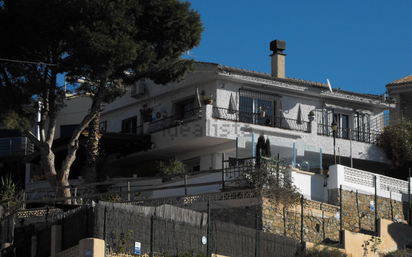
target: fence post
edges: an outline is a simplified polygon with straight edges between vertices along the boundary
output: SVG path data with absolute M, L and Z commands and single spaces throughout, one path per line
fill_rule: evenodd
M 284 224 L 284 236 L 288 235 L 287 234 L 287 220 L 286 213 L 286 209 L 287 208 L 283 207 Z
M 210 211 L 211 207 L 210 200 L 208 200 L 207 209 L 208 209 L 207 224 L 208 222 L 207 233 L 207 257 L 209 257 L 211 256 L 210 241 L 211 240 L 210 235 L 211 234 L 210 227 L 211 224 L 210 223 L 211 217 L 210 219 L 211 209 Z
M 225 155 L 226 154 L 222 153 L 222 192 L 226 191 L 225 190 L 225 176 L 224 161 Z
M 411 206 L 411 168 L 409 168 L 408 184 L 408 196 L 409 210 Z
M 374 178 L 375 192 L 374 198 L 375 204 L 374 202 L 375 207 L 374 205 L 375 217 L 375 227 L 374 225 L 375 233 L 376 237 L 378 232 L 377 229 L 377 225 L 378 215 L 377 211 L 378 207 L 377 202 L 377 177 L 375 174 Z
M 104 250 L 104 256 L 106 257 L 107 247 L 107 234 L 106 236 L 107 232 L 107 206 L 105 206 L 104 213 L 104 234 L 103 232 L 104 242 L 105 247 Z
M 154 257 L 154 239 L 155 241 L 154 234 L 155 230 L 154 229 L 154 224 L 155 218 L 153 214 L 151 217 L 151 231 L 150 248 L 150 257 Z
M 340 234 L 343 228 L 343 213 L 342 198 L 342 185 L 340 185 L 340 190 L 339 188 L 340 194 L 340 216 L 339 214 L 340 218 Z
M 411 212 L 412 214 L 411 209 L 411 168 L 409 168 L 408 186 L 408 210 L 407 214 L 408 212 L 407 218 L 408 216 L 408 225 L 411 226 L 412 224 L 411 219 L 412 221 Z
M 22 202 L 23 200 L 22 208 L 23 210 L 27 208 L 25 208 L 26 206 L 25 202 L 26 200 L 26 194 L 24 191 L 22 194 Z
M 304 219 L 303 214 L 304 216 L 304 198 L 302 194 L 301 197 L 301 236 L 300 234 L 301 238 L 301 244 L 303 247 L 304 241 L 303 236 L 304 232 L 303 234 L 304 230 L 303 229 Z
M 278 152 L 277 157 L 276 172 L 276 180 L 278 184 L 279 181 L 279 177 L 280 161 L 280 155 Z
M 257 211 L 256 216 L 256 242 L 255 253 L 255 257 L 258 257 L 259 255 L 259 214 Z

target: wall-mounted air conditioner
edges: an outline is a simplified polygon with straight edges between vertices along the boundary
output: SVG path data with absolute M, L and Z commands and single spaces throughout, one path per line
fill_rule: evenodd
M 139 98 L 145 94 L 145 85 L 144 81 L 138 81 L 132 86 L 131 93 L 131 97 L 138 98 Z

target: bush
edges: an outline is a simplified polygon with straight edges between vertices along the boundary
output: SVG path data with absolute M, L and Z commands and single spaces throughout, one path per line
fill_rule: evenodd
M 325 247 L 322 248 L 318 247 L 314 247 L 312 248 L 303 250 L 297 254 L 297 257 L 347 257 L 347 254 L 342 252 L 338 249 L 335 248 L 333 249 Z
M 388 253 L 383 256 L 388 257 L 412 257 L 412 249 L 404 249 L 402 250 L 398 250 L 391 252 Z

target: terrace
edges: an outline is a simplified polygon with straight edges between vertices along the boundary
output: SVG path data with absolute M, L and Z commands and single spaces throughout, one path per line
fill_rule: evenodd
M 34 151 L 34 145 L 30 143 L 30 142 L 27 137 L 9 137 L 7 138 L 0 138 L 0 157 L 19 156 L 23 156 L 28 155 Z

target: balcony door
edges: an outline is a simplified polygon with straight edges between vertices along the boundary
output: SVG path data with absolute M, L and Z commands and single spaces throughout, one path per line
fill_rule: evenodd
M 239 121 L 241 122 L 258 124 L 262 125 L 266 125 L 275 124 L 276 117 L 280 116 L 279 115 L 280 103 L 281 97 L 273 94 L 264 93 L 255 91 L 240 89 L 239 108 Z M 261 112 L 264 111 L 264 114 Z
M 193 117 L 194 103 L 194 98 L 191 97 L 191 98 L 179 101 L 174 104 L 174 114 L 176 115 L 175 119 L 182 120 L 184 120 L 190 118 L 192 115 Z
M 346 114 L 336 113 L 334 115 L 334 121 L 335 119 L 338 125 L 338 130 L 334 133 L 337 133 L 336 136 L 339 137 L 347 139 L 349 139 L 349 131 L 350 133 L 349 126 L 349 115 Z

